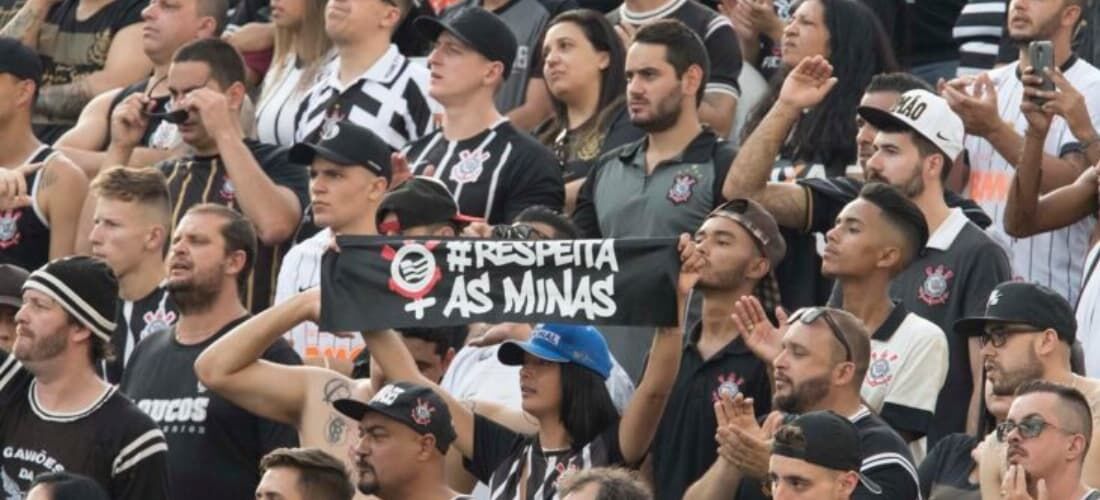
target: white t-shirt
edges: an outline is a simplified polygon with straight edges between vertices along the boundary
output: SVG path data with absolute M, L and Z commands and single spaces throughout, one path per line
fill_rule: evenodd
M 298 108 L 311 87 L 302 84 L 303 68 L 298 67 L 296 55 L 290 54 L 283 65 L 274 65 L 264 81 L 263 94 L 256 111 L 256 128 L 257 138 L 262 142 L 287 147 L 295 143 L 296 119 Z
M 1084 262 L 1084 275 L 1092 270 L 1091 276 L 1083 276 L 1084 284 L 1076 307 L 1077 339 L 1081 342 L 1085 359 L 1086 375 L 1090 377 L 1100 377 L 1100 262 L 1100 243 L 1092 248 Z
M 905 309 L 899 302 L 884 324 L 872 335 L 870 363 L 860 393 L 866 405 L 897 431 L 926 432 L 935 410 L 938 396 L 947 376 L 949 360 L 949 349 L 946 335 L 937 325 Z M 922 459 L 925 453 L 925 439 L 910 443 L 916 460 Z
M 969 153 L 971 172 L 967 188 L 969 197 L 978 203 L 993 220 L 988 232 L 1008 252 L 1014 275 L 1027 281 L 1045 285 L 1060 293 L 1072 303 L 1076 301 L 1081 286 L 1082 264 L 1089 247 L 1089 240 L 1096 218 L 1089 217 L 1065 228 L 1022 239 L 1011 238 L 1004 230 L 1005 203 L 1015 170 L 1014 166 L 998 153 L 987 140 L 974 136 L 967 136 L 964 144 Z M 1027 121 L 1020 109 L 1023 87 L 1017 75 L 1018 62 L 992 70 L 988 73 L 997 91 L 997 103 L 1000 117 L 1013 125 L 1016 132 L 1022 135 L 1026 131 Z M 1084 97 L 1094 127 L 1100 128 L 1100 70 L 1083 60 L 1076 59 L 1064 74 L 1069 81 Z M 1044 152 L 1059 157 L 1066 145 L 1079 142 L 1070 131 L 1063 118 L 1055 116 L 1045 143 Z
M 321 259 L 332 238 L 330 229 L 325 228 L 310 238 L 292 247 L 285 256 L 281 265 L 276 285 L 275 304 L 281 303 L 301 292 L 320 285 L 321 275 Z M 317 325 L 311 322 L 303 322 L 287 332 L 285 337 L 302 359 L 325 357 L 352 361 L 365 345 L 359 335 L 352 338 L 340 338 L 328 333 L 320 332 Z

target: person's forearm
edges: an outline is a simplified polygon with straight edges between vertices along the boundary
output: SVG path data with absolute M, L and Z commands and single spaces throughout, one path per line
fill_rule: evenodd
M 757 198 L 766 188 L 771 170 L 783 142 L 798 119 L 802 111 L 790 107 L 777 101 L 750 136 L 745 140 L 730 167 L 723 185 L 722 194 L 727 200 L 740 197 Z
M 1040 193 L 1046 193 L 1062 186 L 1072 183 L 1080 174 L 1083 169 L 1078 168 L 1067 160 L 1044 154 L 1041 161 L 1041 167 L 1043 171 L 1042 182 L 1039 186 Z M 1018 165 L 1024 141 L 1022 137 L 1006 121 L 996 118 L 999 122 L 993 129 L 986 138 L 994 147 L 996 151 L 1014 167 Z
M 705 93 L 698 110 L 700 121 L 710 126 L 716 135 L 723 139 L 728 137 L 733 124 L 734 118 L 736 112 L 737 98 L 729 94 L 717 92 Z
M 239 135 L 222 135 L 217 141 L 219 152 L 236 190 L 236 198 L 243 212 L 256 226 L 258 238 L 265 244 L 271 245 L 280 243 L 291 236 L 300 219 L 301 207 L 296 207 L 296 200 L 289 200 L 276 184 L 265 173 Z
M 1039 187 L 1042 177 L 1042 170 L 1040 166 L 1043 158 L 1043 147 L 1047 131 L 1029 131 L 1025 137 L 1023 150 L 1011 183 L 1005 207 L 1005 230 L 1009 235 L 1018 236 L 1026 233 L 1030 233 L 1038 218 L 1037 212 L 1039 197 Z
M 739 470 L 720 456 L 716 461 L 697 482 L 691 485 L 683 496 L 683 500 L 709 500 L 735 497 L 741 481 L 741 474 Z
M 392 330 L 383 330 L 379 331 L 363 331 L 362 335 L 367 351 L 371 353 L 373 363 L 377 363 L 388 381 L 406 381 L 418 383 L 428 383 L 434 385 L 435 381 L 430 381 L 420 373 L 414 360 L 402 340 L 400 335 Z
M 127 145 L 123 145 L 112 142 L 108 147 L 101 165 L 99 169 L 112 166 L 122 166 L 129 165 L 132 156 L 136 146 Z
M 35 108 L 36 114 L 51 121 L 60 120 L 69 120 L 74 121 L 78 118 L 81 111 L 96 94 L 95 90 L 87 77 L 79 77 L 68 84 L 49 86 L 42 88 L 37 99 Z
M 293 298 L 285 302 L 249 319 L 226 334 L 201 353 L 195 364 L 196 371 L 203 380 L 208 380 L 210 386 L 216 386 L 218 381 L 231 376 L 253 363 L 257 362 L 271 345 L 286 332 L 303 321 L 308 315 L 308 304 Z
M 38 35 L 41 25 L 44 21 L 50 8 L 41 2 L 29 1 L 21 7 L 13 17 L 0 30 L 0 36 L 18 39 L 25 45 L 33 49 L 37 48 Z

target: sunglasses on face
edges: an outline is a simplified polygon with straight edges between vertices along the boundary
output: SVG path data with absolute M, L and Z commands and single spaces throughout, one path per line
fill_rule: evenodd
M 983 346 L 990 345 L 995 348 L 1001 348 L 1005 346 L 1009 337 L 1016 334 L 1033 333 L 1040 331 L 1034 327 L 1026 325 L 1007 326 L 1001 325 L 988 327 L 979 339 L 980 345 Z
M 852 356 L 851 347 L 842 331 L 826 307 L 811 307 L 800 309 L 790 316 L 787 322 L 788 326 L 798 322 L 807 325 L 812 324 L 819 319 L 823 318 L 836 339 L 844 348 L 846 357 L 845 361 L 849 362 L 853 361 Z
M 1047 427 L 1058 430 L 1068 435 L 1073 435 L 1074 433 L 1047 422 L 1038 416 L 1033 416 L 1022 419 L 1019 423 L 1009 419 L 997 425 L 996 430 L 996 436 L 999 442 L 1006 442 L 1010 433 L 1014 430 L 1017 430 L 1022 438 L 1027 439 L 1037 438 Z

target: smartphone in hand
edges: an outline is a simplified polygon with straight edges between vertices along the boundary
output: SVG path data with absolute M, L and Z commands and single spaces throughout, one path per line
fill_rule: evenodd
M 1035 75 L 1041 78 L 1042 82 L 1039 88 L 1044 91 L 1054 91 L 1055 87 L 1054 83 L 1047 75 L 1048 70 L 1053 71 L 1055 67 L 1054 62 L 1053 45 L 1051 41 L 1047 40 L 1031 41 L 1028 46 L 1028 55 L 1030 63 Z M 1041 99 L 1037 99 L 1036 102 L 1041 102 Z

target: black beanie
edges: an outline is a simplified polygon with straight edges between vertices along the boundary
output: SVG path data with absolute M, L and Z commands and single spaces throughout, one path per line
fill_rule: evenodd
M 118 299 L 118 283 L 114 273 L 104 261 L 86 256 L 74 256 L 57 259 L 48 263 L 31 274 L 23 286 L 24 290 L 31 289 L 44 293 L 61 305 L 64 309 L 99 338 L 108 342 L 116 326 Z

